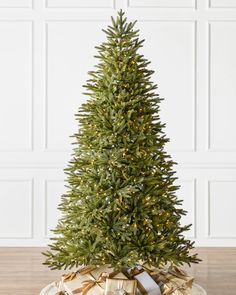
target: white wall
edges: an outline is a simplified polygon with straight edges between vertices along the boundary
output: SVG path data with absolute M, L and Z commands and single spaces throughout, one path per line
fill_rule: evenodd
M 196 245 L 207 246 L 236 246 L 236 137 L 235 133 L 236 119 L 235 113 L 236 105 L 236 0 L 126 0 L 0 0 L 0 176 L 0 246 L 18 246 L 45 245 L 58 216 L 56 206 L 64 190 L 63 183 L 64 176 L 63 169 L 67 163 L 71 149 L 69 136 L 76 130 L 76 124 L 73 116 L 81 102 L 85 99 L 81 94 L 83 85 L 95 61 L 92 57 L 95 53 L 94 47 L 104 40 L 104 35 L 101 31 L 109 21 L 110 15 L 115 15 L 115 9 L 124 8 L 130 19 L 138 19 L 142 37 L 146 39 L 144 53 L 152 62 L 152 69 L 156 70 L 153 80 L 159 84 L 159 94 L 166 99 L 162 104 L 162 120 L 167 123 L 166 131 L 171 140 L 168 150 L 179 164 L 178 169 L 179 182 L 182 186 L 179 194 L 184 200 L 184 207 L 190 212 L 183 222 L 192 222 L 193 226 L 189 236 L 196 240 Z

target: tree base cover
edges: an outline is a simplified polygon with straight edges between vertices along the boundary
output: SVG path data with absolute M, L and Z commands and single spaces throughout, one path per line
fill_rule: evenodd
M 172 265 L 165 269 L 149 268 L 145 265 L 138 267 L 129 269 L 125 268 L 119 271 L 115 270 L 105 265 L 101 267 L 83 267 L 77 271 L 68 273 L 62 276 L 61 281 L 55 285 L 57 288 L 57 295 L 70 295 L 79 294 L 96 295 L 100 294 L 109 295 L 136 295 L 188 295 L 193 294 L 192 292 L 193 282 L 194 278 L 186 273 L 184 270 Z
M 43 288 L 40 293 L 40 295 L 58 295 L 58 284 L 57 282 L 53 282 Z M 191 291 L 191 295 L 207 295 L 206 291 L 199 285 L 195 283 L 194 283 L 192 288 Z M 97 293 L 96 295 L 98 295 Z

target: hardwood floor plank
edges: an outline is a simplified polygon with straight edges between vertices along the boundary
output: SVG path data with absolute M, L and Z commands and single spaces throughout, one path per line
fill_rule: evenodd
M 197 265 L 194 265 L 186 270 L 190 273 L 192 273 L 195 278 L 196 283 L 199 283 L 206 290 L 208 295 L 236 295 L 236 248 L 217 248 L 211 247 L 209 248 L 197 248 L 196 250 L 199 254 L 199 256 L 203 261 Z

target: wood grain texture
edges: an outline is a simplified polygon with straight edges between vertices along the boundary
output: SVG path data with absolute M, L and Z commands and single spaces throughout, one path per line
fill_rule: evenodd
M 10 248 L 2 247 L 0 250 L 0 295 L 38 295 L 42 288 L 49 283 L 58 279 L 65 271 L 50 271 L 46 266 L 42 265 L 45 257 L 40 253 L 46 249 L 37 247 L 31 248 L 24 247 L 20 248 Z M 236 248 L 197 248 L 196 250 L 203 261 L 198 265 L 194 265 L 190 268 L 186 268 L 188 272 L 194 275 L 196 283 L 202 285 L 206 290 L 208 295 L 236 295 Z

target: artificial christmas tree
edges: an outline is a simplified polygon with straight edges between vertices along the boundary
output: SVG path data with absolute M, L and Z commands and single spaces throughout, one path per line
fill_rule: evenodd
M 59 209 L 62 213 L 62 217 L 53 231 L 56 235 L 52 240 L 51 249 L 44 253 L 47 257 L 45 264 L 52 269 L 56 269 L 77 267 L 82 264 L 99 266 L 106 264 L 116 269 L 124 267 L 133 267 L 142 262 L 155 267 L 159 267 L 168 262 L 178 265 L 185 263 L 197 263 L 199 260 L 196 255 L 190 255 L 189 251 L 193 248 L 193 243 L 182 235 L 191 225 L 181 226 L 180 222 L 181 216 L 187 214 L 180 206 L 182 201 L 178 200 L 176 193 L 178 187 L 174 183 L 176 179 L 173 169 L 174 163 L 164 149 L 168 140 L 163 130 L 164 126 L 160 121 L 159 112 L 159 105 L 161 100 L 155 92 L 157 86 L 152 83 L 150 79 L 153 71 L 148 69 L 149 62 L 138 51 L 142 46 L 144 40 L 138 40 L 138 30 L 134 30 L 135 22 L 128 23 L 124 16 L 124 12 L 120 11 L 115 21 L 112 17 L 112 25 L 105 30 L 108 39 L 97 48 L 99 62 L 94 71 L 89 72 L 90 78 L 85 86 L 88 99 L 81 107 L 77 116 L 80 125 L 78 132 L 74 135 L 75 143 L 73 157 L 65 171 L 68 175 L 67 193 L 63 195 Z

